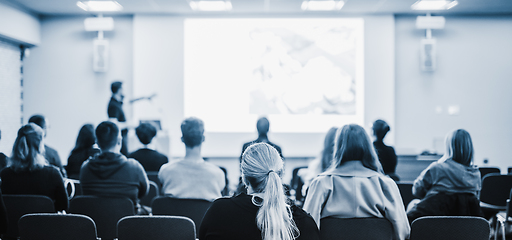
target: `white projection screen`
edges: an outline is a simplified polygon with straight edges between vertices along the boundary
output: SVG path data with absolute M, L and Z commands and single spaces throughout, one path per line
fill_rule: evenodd
M 341 126 L 348 123 L 364 124 L 364 23 L 362 18 L 309 18 L 305 19 L 231 18 L 197 18 L 184 20 L 184 117 L 195 116 L 205 120 L 208 132 L 254 132 L 256 119 L 264 115 L 270 120 L 273 132 L 292 133 L 325 133 L 331 126 Z

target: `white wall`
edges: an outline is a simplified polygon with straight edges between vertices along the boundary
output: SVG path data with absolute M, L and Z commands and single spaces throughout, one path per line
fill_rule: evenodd
M 512 59 L 512 16 L 504 16 L 446 17 L 446 29 L 433 31 L 433 36 L 437 39 L 438 69 L 430 73 L 421 71 L 419 60 L 420 39 L 424 37 L 425 31 L 415 29 L 415 17 L 399 16 L 395 18 L 396 43 L 396 146 L 400 149 L 412 149 L 418 153 L 426 149 L 432 149 L 435 140 L 442 142 L 447 132 L 453 129 L 464 128 L 472 135 L 475 151 L 475 163 L 481 166 L 484 158 L 488 158 L 491 165 L 498 165 L 504 173 L 507 167 L 512 165 L 512 129 L 510 125 L 512 121 L 512 70 L 510 66 Z M 448 115 L 447 107 L 451 105 L 458 105 L 461 112 L 457 115 Z M 442 111 L 438 114 L 435 107 L 440 107 Z
M 25 61 L 25 98 L 24 102 L 25 106 L 24 112 L 25 122 L 32 114 L 43 114 L 48 118 L 50 125 L 46 141 L 48 145 L 56 148 L 64 164 L 66 164 L 69 153 L 74 146 L 79 129 L 85 123 L 97 124 L 107 119 L 107 105 L 111 95 L 110 84 L 113 80 L 119 79 L 124 81 L 125 94 L 127 99 L 131 99 L 132 69 L 132 16 L 114 16 L 115 26 L 115 31 L 105 33 L 105 38 L 110 41 L 110 69 L 105 73 L 94 73 L 92 67 L 93 39 L 97 37 L 97 33 L 84 31 L 83 23 L 85 16 L 77 17 L 58 17 L 45 17 L 41 19 L 42 36 L 40 46 L 31 49 L 31 55 Z M 125 114 L 131 115 L 130 108 L 126 107 Z
M 176 156 L 184 155 L 184 147 L 180 140 L 181 135 L 179 126 L 184 117 L 183 106 L 183 17 L 139 15 L 134 15 L 134 95 L 146 95 L 157 91 L 158 96 L 154 103 L 142 103 L 134 105 L 134 118 L 162 118 L 167 125 L 163 126 L 168 129 L 171 137 L 171 155 Z M 379 118 L 385 119 L 393 127 L 394 115 L 394 18 L 391 14 L 382 16 L 364 16 L 365 32 L 365 126 L 370 126 L 371 122 Z M 284 156 L 315 156 L 321 148 L 324 134 L 300 134 L 270 133 L 269 138 L 282 147 Z M 257 134 L 239 133 L 206 133 L 206 140 L 202 150 L 205 156 L 219 156 L 224 157 L 239 156 L 243 143 L 255 139 Z M 392 144 L 394 137 L 392 132 L 388 138 Z M 204 124 L 208 131 L 208 122 Z M 162 105 L 161 109 L 155 106 Z
M 0 1 L 0 24 L 0 36 L 21 43 L 28 45 L 38 45 L 40 42 L 40 25 L 39 21 L 38 16 L 32 14 L 4 1 Z

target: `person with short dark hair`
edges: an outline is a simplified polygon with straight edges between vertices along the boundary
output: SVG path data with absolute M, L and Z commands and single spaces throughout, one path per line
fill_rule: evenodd
M 478 198 L 481 187 L 481 178 L 479 169 L 473 165 L 474 152 L 471 137 L 467 131 L 463 129 L 457 129 L 447 134 L 445 141 L 446 145 L 446 151 L 442 158 L 429 165 L 418 177 L 413 183 L 412 194 L 422 200 L 413 200 L 409 205 L 407 214 L 410 222 L 422 216 L 483 216 L 482 210 Z
M 65 211 L 68 207 L 68 196 L 64 184 L 63 177 L 57 168 L 48 164 L 42 153 L 44 150 L 44 130 L 34 123 L 29 123 L 19 129 L 12 151 L 11 162 L 10 166 L 2 170 L 0 177 L 2 179 L 1 190 L 3 194 L 15 194 L 42 195 L 47 196 L 54 201 L 54 206 L 56 211 Z
M 148 123 L 141 123 L 136 129 L 136 134 L 139 140 L 145 147 L 129 154 L 128 158 L 133 158 L 140 162 L 146 171 L 159 171 L 162 165 L 168 162 L 168 157 L 152 149 L 148 148 L 148 146 L 156 135 L 157 134 L 157 130 L 152 124 Z
M 202 144 L 205 139 L 204 134 L 204 126 L 203 121 L 197 118 L 192 117 L 184 120 L 181 125 L 182 136 L 181 140 L 185 144 L 186 150 L 184 159 L 176 162 L 171 162 L 163 165 L 158 174 L 159 179 L 162 184 L 162 193 L 177 198 L 182 198 L 203 199 L 211 201 L 222 196 L 221 193 L 225 185 L 225 174 L 219 167 L 204 160 L 201 155 L 201 148 Z
M 373 143 L 375 149 L 382 167 L 385 174 L 389 176 L 396 181 L 400 180 L 399 176 L 395 173 L 397 164 L 397 156 L 393 147 L 385 145 L 383 141 L 386 135 L 390 130 L 389 125 L 384 121 L 379 119 L 374 122 L 372 127 L 374 135 L 375 135 L 376 139 Z
M 304 204 L 304 210 L 311 214 L 311 215 L 320 229 L 321 218 L 333 217 L 342 218 L 365 218 L 369 217 L 386 218 L 392 224 L 394 233 L 393 239 L 403 240 L 408 238 L 410 231 L 409 223 L 398 187 L 394 181 L 384 174 L 368 135 L 361 126 L 355 124 L 346 125 L 339 131 L 335 142 L 334 163 L 330 169 L 321 174 L 311 182 Z
M 44 156 L 46 160 L 47 160 L 49 164 L 59 168 L 60 171 L 63 177 L 67 177 L 67 174 L 65 169 L 62 164 L 60 157 L 58 153 L 55 149 L 48 146 L 49 145 L 44 145 L 45 149 Z M 47 134 L 47 129 L 48 125 L 47 120 L 43 115 L 34 115 L 29 118 L 29 123 L 33 123 L 37 125 L 42 128 L 44 132 L 44 136 L 42 137 L 46 138 Z
M 123 83 L 119 81 L 116 81 L 111 84 L 111 88 L 112 96 L 109 102 L 107 111 L 108 117 L 112 119 L 116 119 L 120 123 L 124 123 L 127 121 L 124 112 L 122 108 L 124 97 L 124 93 L 122 85 Z M 127 141 L 127 137 L 128 129 L 126 128 L 121 129 L 122 141 L 121 153 L 126 156 L 128 155 Z
M 140 163 L 133 159 L 127 158 L 120 153 L 122 139 L 120 131 L 118 127 L 115 123 L 108 121 L 104 121 L 97 126 L 96 131 L 97 143 L 101 150 L 100 154 L 93 157 L 88 160 L 82 165 L 79 178 L 81 183 L 82 191 L 84 195 L 124 197 L 131 199 L 136 207 L 140 207 L 139 199 L 147 194 L 149 187 L 147 175 Z
M 86 160 L 95 155 L 100 153 L 100 149 L 95 147 L 96 141 L 96 136 L 94 130 L 93 124 L 85 124 L 81 128 L 77 137 L 76 143 L 68 158 L 68 163 L 66 167 L 67 172 L 69 178 L 75 179 L 79 179 L 80 170 L 82 165 Z

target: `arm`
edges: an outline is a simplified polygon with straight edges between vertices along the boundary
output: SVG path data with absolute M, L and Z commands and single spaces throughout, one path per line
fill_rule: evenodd
M 433 162 L 431 165 L 424 170 L 422 172 L 413 183 L 412 194 L 417 197 L 421 198 L 425 197 L 426 193 L 431 189 L 433 182 L 433 176 L 434 168 L 437 163 L 438 162 Z
M 140 163 L 135 160 L 132 161 L 136 162 L 139 179 L 138 178 L 139 184 L 139 190 L 138 197 L 139 199 L 143 197 L 148 194 L 149 188 L 149 181 L 146 173 L 144 169 Z
M 384 183 L 383 185 L 384 203 L 384 210 L 385 216 L 392 224 L 394 229 L 395 235 L 394 239 L 399 240 L 403 240 L 408 238 L 410 233 L 410 228 L 408 219 L 405 210 L 401 196 L 398 188 L 395 182 L 391 179 L 383 179 Z
M 321 176 L 317 178 L 310 184 L 308 192 L 304 204 L 303 209 L 310 214 L 317 224 L 318 228 L 320 228 L 321 213 L 328 197 L 333 188 L 332 187 L 331 182 L 326 181 L 322 182 L 325 178 Z

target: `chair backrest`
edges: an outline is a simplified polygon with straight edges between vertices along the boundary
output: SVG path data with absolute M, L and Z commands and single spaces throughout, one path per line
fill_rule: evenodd
M 146 206 L 150 207 L 153 199 L 158 196 L 160 195 L 160 191 L 158 185 L 154 182 L 150 180 L 149 183 L 149 185 L 150 187 L 147 195 L 140 199 L 140 204 Z
M 320 227 L 320 240 L 343 240 L 345 239 L 350 240 L 392 240 L 394 237 L 394 232 L 392 224 L 386 218 L 340 218 L 328 217 L 321 219 Z
M 291 190 L 295 190 L 293 192 L 295 195 L 295 199 L 298 201 L 302 201 L 304 200 L 304 196 L 302 194 L 302 190 L 304 182 L 302 180 L 298 175 L 299 170 L 302 169 L 307 168 L 307 166 L 300 166 L 302 167 L 297 167 L 293 169 L 292 174 L 292 178 L 290 182 L 290 186 Z
M 197 227 L 196 232 L 197 234 L 200 225 L 206 212 L 209 208 L 211 206 L 212 202 L 206 200 L 196 199 L 183 199 L 173 198 L 166 196 L 161 196 L 154 199 L 152 205 L 152 211 L 153 215 L 162 215 L 183 216 L 187 217 L 193 220 L 193 221 Z
M 485 176 L 485 175 L 493 173 L 499 173 L 497 174 L 501 173 L 501 170 L 499 168 L 495 167 L 479 167 L 479 170 L 481 174 L 481 178 L 482 180 Z
M 158 177 L 158 171 L 147 171 L 146 173 L 149 180 L 155 182 L 160 189 L 161 189 L 162 185 Z
M 483 218 L 479 217 L 463 216 L 429 216 L 419 218 L 414 221 L 411 226 L 411 231 L 410 240 L 430 240 L 434 239 L 439 240 L 489 240 L 490 236 L 490 229 L 489 222 Z
M 54 203 L 49 197 L 40 195 L 15 195 L 3 194 L 3 198 L 5 206 L 7 210 L 8 223 L 7 226 L 7 232 L 3 236 L 3 238 L 15 238 L 19 236 L 18 226 L 18 222 L 21 217 L 26 214 L 33 213 L 55 213 Z
M 408 204 L 415 198 L 412 193 L 412 189 L 413 183 L 407 182 L 397 182 L 397 185 L 399 189 L 402 199 L 403 203 L 405 208 L 407 208 Z
M 508 199 L 510 192 L 512 188 L 512 175 L 503 175 L 492 173 L 494 174 L 489 174 L 485 176 L 482 182 L 482 188 L 480 194 L 480 201 L 484 203 L 505 208 L 506 206 L 506 200 Z
M 230 192 L 229 191 L 229 182 L 227 170 L 225 167 L 219 166 L 220 169 L 224 172 L 225 178 L 225 186 L 223 190 L 222 191 L 222 196 L 228 196 Z
M 56 214 L 39 213 L 35 214 L 25 214 L 19 221 L 20 240 L 71 240 L 69 239 L 78 240 L 97 240 L 96 226 L 93 220 L 89 217 L 84 215 L 68 214 Z
M 194 223 L 190 218 L 179 216 L 129 216 L 123 218 L 118 222 L 117 229 L 117 235 L 119 240 L 138 240 L 142 239 L 161 240 L 195 240 L 196 237 L 195 232 L 195 227 Z
M 124 217 L 134 215 L 134 206 L 132 201 L 127 198 L 112 198 L 82 195 L 84 196 L 78 196 L 71 200 L 69 210 L 70 213 L 81 214 L 86 215 L 92 218 L 96 224 L 98 236 L 104 240 L 116 238 L 116 227 L 119 220 Z

